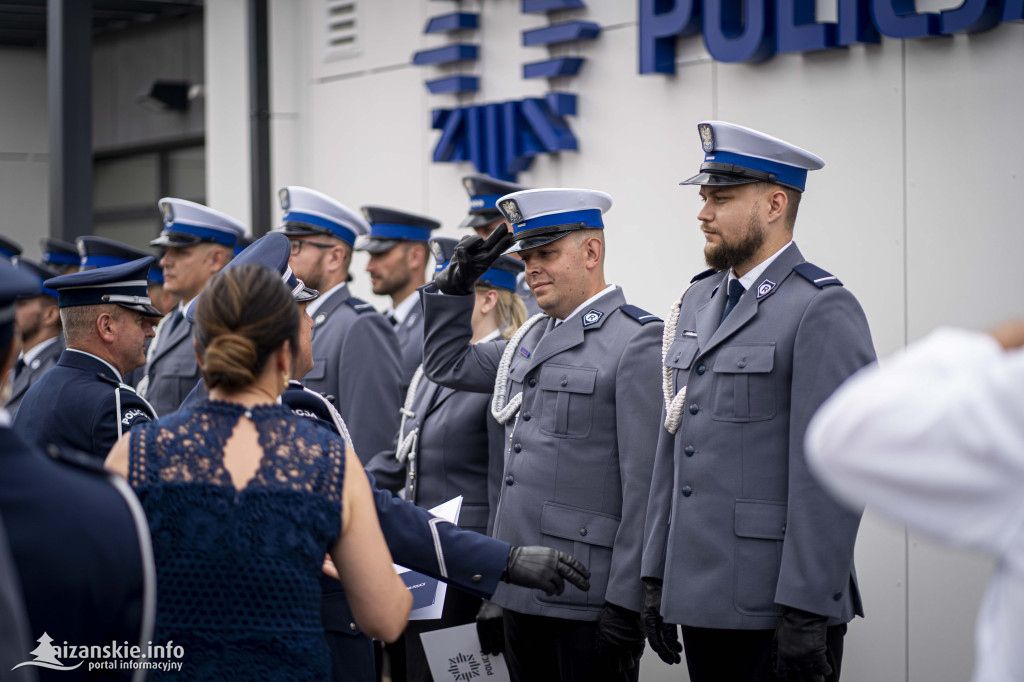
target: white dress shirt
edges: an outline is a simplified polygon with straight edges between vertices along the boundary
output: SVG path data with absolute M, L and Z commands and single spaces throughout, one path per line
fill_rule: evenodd
M 839 497 L 857 505 L 865 504 L 909 526 L 950 544 L 974 548 L 998 558 L 998 567 L 988 587 L 977 618 L 974 682 L 1024 681 L 1024 506 L 1024 350 L 1005 351 L 989 334 L 942 328 L 879 366 L 869 365 L 843 385 L 820 409 L 807 431 L 806 450 L 810 465 Z

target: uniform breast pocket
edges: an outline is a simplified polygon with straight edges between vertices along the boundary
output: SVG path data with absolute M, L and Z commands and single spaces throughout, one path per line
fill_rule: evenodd
M 718 353 L 713 366 L 714 380 L 712 407 L 712 418 L 719 421 L 746 422 L 771 419 L 776 413 L 773 378 L 775 344 L 758 345 L 732 346 L 723 349 Z
M 549 364 L 541 368 L 538 387 L 541 393 L 541 431 L 552 436 L 572 438 L 584 438 L 590 434 L 593 415 L 593 405 L 597 374 L 597 368 L 577 367 Z

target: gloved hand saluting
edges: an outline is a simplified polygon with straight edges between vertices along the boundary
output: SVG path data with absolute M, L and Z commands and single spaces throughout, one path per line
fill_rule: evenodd
M 563 593 L 566 580 L 581 590 L 585 591 L 589 590 L 589 570 L 572 556 L 548 547 L 538 546 L 512 547 L 508 557 L 505 570 L 500 579 L 511 584 L 544 591 L 549 596 Z
M 652 648 L 666 664 L 677 664 L 681 662 L 682 645 L 678 639 L 676 625 L 665 623 L 660 612 L 662 600 L 662 589 L 663 581 L 656 578 L 643 578 L 644 588 L 641 617 L 646 636 Z
M 827 617 L 793 608 L 786 607 L 776 627 L 774 643 L 775 647 L 774 666 L 779 680 L 783 682 L 823 682 L 833 671 L 826 657 L 827 647 Z
M 504 652 L 504 635 L 503 608 L 489 601 L 483 601 L 476 617 L 476 628 L 482 652 L 489 655 L 500 654 Z
M 450 295 L 467 295 L 474 292 L 477 280 L 512 243 L 512 238 L 506 225 L 502 223 L 485 241 L 476 234 L 462 238 L 455 248 L 449 264 L 442 272 L 436 275 L 434 281 L 441 292 Z

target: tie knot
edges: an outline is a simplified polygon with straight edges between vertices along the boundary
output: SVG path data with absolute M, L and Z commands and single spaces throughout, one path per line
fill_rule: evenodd
M 728 293 L 729 301 L 734 305 L 744 293 L 745 289 L 738 279 L 733 279 L 729 285 Z

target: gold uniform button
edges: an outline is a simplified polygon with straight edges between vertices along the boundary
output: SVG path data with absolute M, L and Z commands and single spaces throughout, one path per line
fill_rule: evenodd
M 482 575 L 478 574 L 471 576 L 471 581 L 475 583 L 480 582 L 482 579 Z

